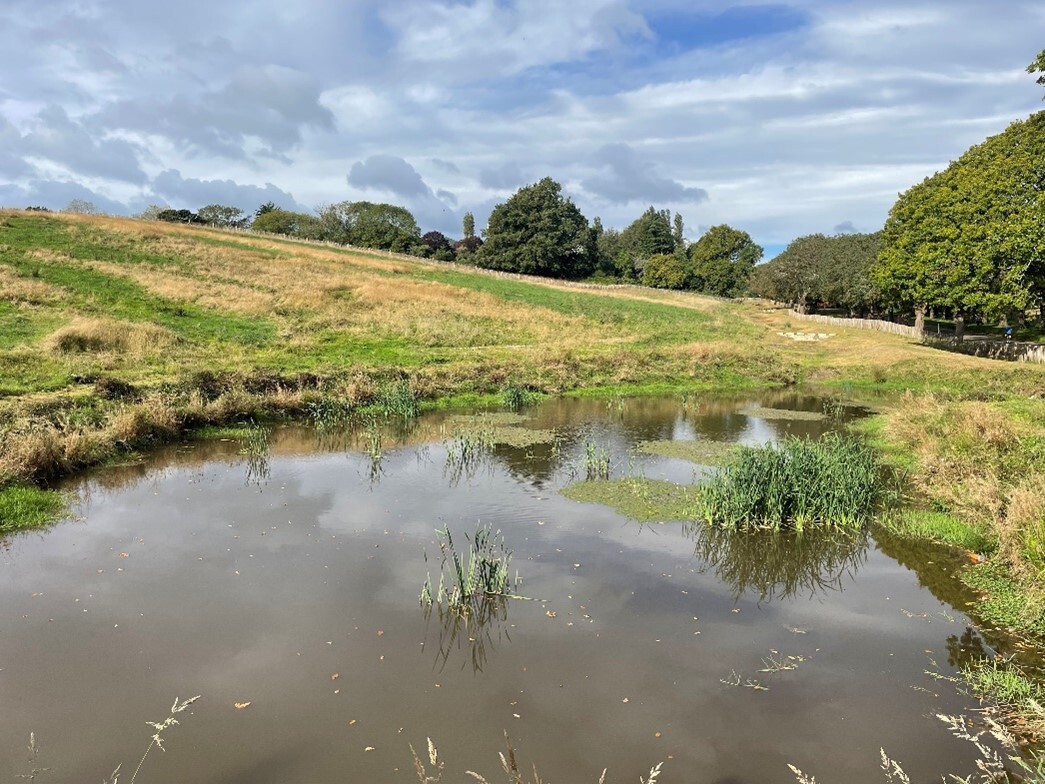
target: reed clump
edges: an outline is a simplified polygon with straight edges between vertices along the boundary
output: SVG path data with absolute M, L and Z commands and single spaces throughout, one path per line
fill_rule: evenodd
M 437 531 L 441 556 L 438 586 L 434 588 L 430 573 L 426 578 L 419 597 L 420 605 L 427 607 L 437 604 L 462 613 L 472 613 L 487 599 L 512 598 L 519 581 L 517 574 L 513 579 L 510 569 L 512 553 L 505 545 L 504 538 L 500 531 L 493 531 L 491 527 L 478 525 L 471 539 L 466 557 L 458 553 L 448 527 Z
M 777 445 L 742 448 L 734 459 L 700 491 L 699 506 L 701 517 L 711 524 L 732 529 L 763 528 L 803 530 L 808 525 L 861 527 L 868 522 L 885 496 L 885 485 L 880 464 L 871 448 L 855 438 L 829 434 L 818 440 L 790 438 Z

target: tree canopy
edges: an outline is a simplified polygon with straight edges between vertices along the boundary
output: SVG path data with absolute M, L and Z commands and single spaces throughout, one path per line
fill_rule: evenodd
M 489 217 L 485 242 L 476 252 L 477 264 L 486 268 L 552 277 L 577 278 L 587 276 L 594 267 L 589 250 L 590 234 L 587 220 L 570 200 L 562 196 L 560 183 L 547 177 L 534 184 L 523 187 L 505 202 L 496 206 Z
M 872 274 L 888 299 L 906 307 L 922 310 L 927 306 L 947 306 L 959 317 L 1001 318 L 1040 303 L 1045 293 L 1045 112 L 1040 112 L 973 147 L 945 169 L 902 193 L 890 212 L 883 233 L 883 246 Z
M 690 247 L 689 254 L 692 266 L 692 286 L 705 293 L 727 297 L 738 297 L 746 292 L 748 279 L 752 269 L 762 259 L 763 248 L 755 243 L 748 233 L 723 224 L 711 228 Z
M 404 207 L 382 203 L 344 201 L 321 208 L 319 216 L 320 232 L 323 239 L 338 243 L 407 253 L 415 251 L 420 244 L 421 232 L 412 214 Z
M 853 316 L 865 316 L 879 311 L 882 297 L 871 278 L 870 271 L 876 260 L 881 244 L 881 233 L 868 234 L 852 233 L 829 236 L 818 234 L 808 235 L 794 239 L 783 252 L 768 262 L 754 268 L 749 283 L 751 291 L 757 295 L 790 304 L 803 312 L 817 306 L 846 309 Z
M 1027 72 L 1031 74 L 1039 74 L 1039 75 L 1036 81 L 1038 85 L 1045 85 L 1045 50 L 1043 50 L 1031 64 L 1027 68 Z

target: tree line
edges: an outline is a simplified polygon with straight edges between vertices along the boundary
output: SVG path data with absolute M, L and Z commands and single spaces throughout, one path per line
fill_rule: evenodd
M 1045 112 L 1038 112 L 967 150 L 953 163 L 899 195 L 880 233 L 829 237 L 818 234 L 797 238 L 781 254 L 755 270 L 750 283 L 754 294 L 790 304 L 801 312 L 820 307 L 844 309 L 851 315 L 910 320 L 921 330 L 928 315 L 953 320 L 957 337 L 961 337 L 967 322 L 1021 325 L 1036 315 L 1045 328 Z M 1038 75 L 1037 84 L 1045 84 L 1045 54 L 1043 50 L 1026 71 Z
M 487 227 L 478 236 L 472 213 L 463 215 L 463 237 L 456 241 L 437 231 L 422 233 L 413 215 L 403 206 L 363 201 L 345 201 L 323 206 L 311 214 L 282 209 L 271 203 L 262 204 L 252 215 L 233 207 L 214 204 L 193 210 L 152 207 L 139 217 L 195 225 L 242 228 L 305 239 L 390 251 L 445 261 L 457 261 L 489 269 L 567 279 L 589 279 L 640 284 L 660 288 L 697 291 L 729 298 L 748 293 L 748 278 L 764 252 L 746 232 L 725 225 L 713 226 L 693 244 L 685 241 L 682 215 L 650 207 L 623 230 L 604 229 L 598 216 L 590 223 L 555 180 L 548 177 L 522 188 L 492 210 Z

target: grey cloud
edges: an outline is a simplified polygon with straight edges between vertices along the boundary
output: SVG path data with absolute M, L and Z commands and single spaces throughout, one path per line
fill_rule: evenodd
M 410 163 L 399 157 L 379 154 L 355 163 L 347 177 L 348 183 L 358 188 L 389 193 L 403 201 L 424 231 L 435 229 L 451 235 L 460 233 L 460 216 L 457 211 L 457 196 L 444 188 L 434 192 Z
M 688 187 L 677 181 L 657 175 L 651 165 L 642 162 L 630 146 L 623 143 L 605 145 L 599 152 L 596 161 L 609 171 L 601 176 L 592 177 L 582 182 L 582 187 L 587 191 L 612 203 L 621 204 L 635 201 L 669 203 L 696 203 L 708 200 L 708 192 L 700 188 Z
M 382 190 L 406 198 L 413 198 L 431 196 L 432 192 L 418 172 L 407 162 L 399 157 L 387 155 L 374 155 L 365 160 L 354 164 L 347 178 L 349 184 L 365 189 Z
M 191 152 L 203 152 L 233 158 L 246 158 L 245 146 L 248 138 L 257 138 L 269 147 L 269 153 L 284 153 L 300 143 L 303 129 L 334 130 L 333 114 L 319 103 L 320 90 L 318 82 L 307 74 L 280 66 L 266 66 L 261 68 L 240 70 L 223 88 L 196 96 L 178 94 L 164 100 L 125 100 L 111 104 L 96 114 L 96 122 L 103 128 L 138 130 L 162 135 Z
M 429 159 L 430 163 L 448 173 L 459 174 L 460 170 L 458 166 L 452 162 L 438 158 Z
M 481 169 L 479 173 L 479 181 L 482 186 L 494 190 L 514 190 L 524 183 L 524 176 L 515 162 L 506 162 L 500 166 Z
M 853 222 L 847 220 L 836 225 L 832 231 L 836 234 L 848 234 L 857 233 L 857 230 Z
M 261 204 L 270 201 L 282 208 L 294 211 L 309 212 L 307 208 L 297 203 L 292 195 L 269 183 L 262 186 L 239 184 L 231 180 L 204 180 L 193 178 L 183 178 L 178 170 L 171 169 L 158 174 L 151 183 L 151 190 L 162 201 L 178 208 L 196 209 L 209 204 L 221 204 L 251 211 Z
M 97 134 L 92 134 L 78 122 L 70 118 L 63 108 L 56 106 L 48 106 L 37 115 L 33 124 L 33 129 L 18 142 L 15 149 L 21 149 L 23 154 L 47 159 L 70 169 L 73 173 L 93 177 L 100 177 L 140 184 L 145 182 L 146 176 L 139 165 L 137 148 L 126 140 L 97 138 Z
M 21 208 L 39 205 L 54 210 L 62 210 L 72 199 L 82 199 L 91 202 L 98 211 L 111 214 L 128 214 L 128 209 L 123 203 L 115 201 L 76 182 L 49 180 L 32 180 L 23 185 L 12 183 L 0 183 L 0 205 Z

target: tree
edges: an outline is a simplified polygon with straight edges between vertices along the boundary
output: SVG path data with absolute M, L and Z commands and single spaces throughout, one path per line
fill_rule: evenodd
M 277 207 L 273 202 L 269 201 L 262 204 L 258 207 L 254 214 L 255 219 L 273 210 L 277 209 Z
M 454 251 L 458 261 L 471 264 L 475 264 L 474 254 L 482 247 L 483 243 L 481 238 L 475 235 L 463 238 L 454 244 Z
M 204 223 L 198 214 L 186 209 L 163 209 L 156 216 L 157 220 L 175 223 L 196 224 Z
M 683 218 L 680 213 L 676 212 L 673 220 L 672 235 L 674 240 L 676 252 L 685 253 L 686 249 L 686 245 L 684 235 L 684 227 Z
M 134 217 L 141 220 L 157 220 L 159 215 L 163 210 L 168 209 L 165 205 L 150 204 L 146 208 L 136 215 Z
M 475 222 L 474 215 L 470 212 L 466 212 L 463 217 L 463 238 L 475 237 Z
M 711 228 L 689 249 L 695 288 L 712 295 L 728 297 L 739 297 L 746 292 L 748 279 L 753 268 L 762 259 L 763 249 L 753 241 L 748 233 L 723 224 Z
M 62 211 L 66 213 L 77 214 L 88 214 L 86 215 L 96 214 L 97 211 L 93 202 L 78 198 L 73 198 Z
M 477 254 L 478 264 L 486 268 L 554 277 L 577 278 L 591 274 L 594 260 L 588 255 L 589 229 L 587 220 L 570 200 L 561 196 L 561 185 L 547 176 L 537 183 L 522 188 L 502 204 L 497 205 L 491 214 L 486 231 L 486 241 Z
M 305 239 L 320 239 L 319 221 L 315 216 L 275 208 L 262 213 L 255 218 L 251 228 L 256 231 L 298 237 Z
M 198 213 L 199 217 L 206 223 L 214 226 L 230 228 L 241 228 L 247 225 L 248 220 L 241 209 L 234 207 L 216 204 L 212 204 L 199 208 Z
M 676 244 L 673 234 L 670 212 L 666 210 L 658 211 L 651 205 L 642 215 L 621 232 L 621 244 L 634 260 L 643 260 L 657 254 L 671 253 L 675 250 Z
M 824 260 L 828 258 L 827 239 L 822 233 L 795 238 L 782 253 L 758 269 L 751 286 L 753 293 L 790 304 L 802 313 L 807 312 L 819 302 L 824 270 Z
M 442 261 L 453 261 L 455 257 L 454 248 L 450 241 L 445 235 L 438 231 L 429 231 L 420 238 L 424 248 L 424 256 Z
M 1027 72 L 1031 74 L 1039 74 L 1036 83 L 1040 85 L 1045 85 L 1045 50 L 1043 50 L 1031 64 L 1027 68 Z
M 999 319 L 1020 315 L 1030 307 L 1041 307 L 1045 292 L 1045 185 L 1045 112 L 1040 112 L 967 150 L 951 166 L 902 193 L 892 208 L 883 231 L 882 248 L 872 274 L 888 301 L 898 308 L 914 308 L 920 325 L 927 307 L 945 307 L 953 313 L 959 337 L 966 318 Z
M 321 238 L 338 243 L 405 253 L 414 251 L 420 246 L 421 232 L 413 216 L 405 207 L 382 203 L 344 201 L 320 209 L 319 219 Z
M 682 289 L 689 288 L 691 283 L 691 277 L 688 264 L 676 254 L 657 254 L 647 259 L 643 270 L 642 283 L 646 286 L 669 289 Z

